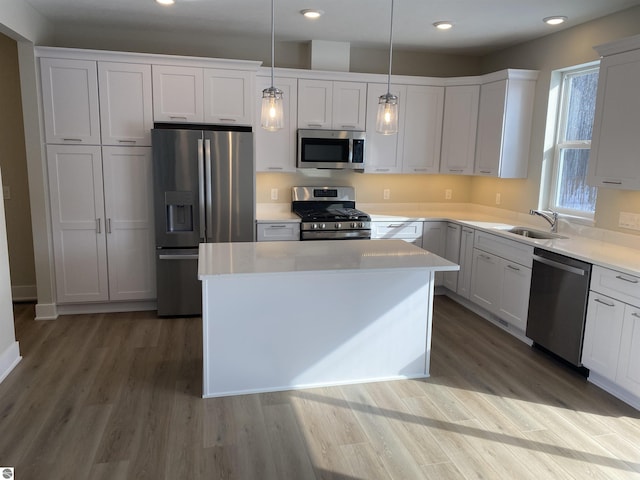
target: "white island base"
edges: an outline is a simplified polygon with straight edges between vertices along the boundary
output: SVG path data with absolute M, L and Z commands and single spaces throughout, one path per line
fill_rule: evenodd
M 204 244 L 200 246 L 199 276 L 203 283 L 203 397 L 211 397 L 405 378 L 428 377 L 429 371 L 434 271 L 457 270 L 458 266 L 435 255 L 399 240 L 347 240 L 342 241 L 240 243 L 230 244 Z

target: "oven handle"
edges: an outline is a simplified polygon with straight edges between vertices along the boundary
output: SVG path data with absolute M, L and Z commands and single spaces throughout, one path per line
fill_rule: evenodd
M 533 254 L 533 260 L 549 266 L 563 270 L 578 275 L 583 276 L 588 272 L 580 268 L 574 267 L 561 263 Z

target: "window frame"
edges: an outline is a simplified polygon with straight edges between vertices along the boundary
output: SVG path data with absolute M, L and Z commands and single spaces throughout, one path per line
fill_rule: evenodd
M 584 210 L 570 209 L 558 206 L 556 202 L 558 191 L 559 170 L 561 162 L 561 155 L 563 150 L 572 149 L 582 149 L 591 150 L 591 140 L 568 141 L 560 140 L 566 131 L 568 112 L 568 102 L 570 83 L 567 79 L 581 74 L 595 72 L 599 70 L 600 61 L 596 61 L 559 70 L 553 73 L 557 74 L 556 83 L 559 89 L 556 99 L 552 100 L 552 92 L 549 99 L 555 103 L 552 113 L 551 121 L 553 125 L 553 130 L 552 152 L 549 159 L 551 164 L 550 173 L 546 187 L 542 185 L 541 192 L 546 193 L 544 203 L 548 209 L 558 212 L 564 218 L 590 224 L 594 221 L 595 212 L 589 212 Z

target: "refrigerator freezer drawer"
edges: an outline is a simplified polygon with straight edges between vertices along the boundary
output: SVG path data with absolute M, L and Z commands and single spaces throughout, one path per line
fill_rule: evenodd
M 162 249 L 157 251 L 156 265 L 157 269 L 157 307 L 159 316 L 182 316 L 201 315 L 202 308 L 201 283 L 197 278 L 198 258 L 198 249 Z

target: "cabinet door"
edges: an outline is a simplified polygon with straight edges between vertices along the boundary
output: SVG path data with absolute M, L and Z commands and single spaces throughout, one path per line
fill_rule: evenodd
M 277 224 L 273 223 L 265 224 L 260 222 L 257 226 L 257 242 L 270 241 L 300 241 L 300 222 L 286 222 Z
M 150 131 L 153 127 L 151 65 L 123 63 L 98 62 L 98 72 L 100 95 L 100 114 L 102 138 L 102 145 L 108 145 L 151 146 Z
M 204 123 L 225 124 L 251 125 L 255 98 L 252 94 L 254 73 L 246 71 L 211 69 L 204 69 Z
M 445 254 L 445 245 L 447 234 L 447 222 L 433 221 L 424 222 L 423 231 L 422 248 L 444 258 Z M 435 272 L 435 286 L 439 286 L 443 285 L 445 272 Z
M 470 297 L 471 281 L 473 257 L 474 230 L 464 226 L 461 233 L 460 256 L 459 260 L 460 268 L 458 274 L 457 293 L 463 297 L 468 299 Z
M 474 248 L 472 259 L 471 288 L 470 286 L 470 300 L 491 312 L 497 315 L 501 292 L 502 265 L 501 258 Z
M 638 161 L 638 132 L 640 132 L 640 97 L 637 92 L 640 81 L 640 50 L 617 54 L 603 58 L 600 67 L 592 139 L 592 145 L 588 171 L 588 184 L 596 186 L 625 189 L 640 189 L 640 165 Z
M 624 303 L 590 290 L 588 304 L 583 345 L 582 362 L 585 366 L 610 380 L 615 381 L 620 347 L 624 314 Z
M 333 82 L 317 80 L 300 79 L 298 83 L 298 128 L 325 129 L 332 129 L 332 94 Z
M 57 299 L 59 303 L 76 303 L 108 300 L 107 264 L 101 155 L 100 146 L 76 146 L 48 145 L 47 156 L 53 241 Z
M 512 325 L 524 331 L 526 328 L 531 280 L 531 269 L 515 263 L 502 259 L 502 272 L 501 293 L 498 312 L 498 316 Z
M 155 122 L 204 122 L 203 85 L 203 68 L 155 65 L 152 67 L 153 81 L 153 96 L 154 118 Z
M 445 247 L 445 253 L 444 258 L 458 264 L 460 260 L 461 228 L 461 226 L 453 223 L 448 223 L 447 225 Z M 443 285 L 453 292 L 456 292 L 458 287 L 458 279 L 459 277 L 458 272 L 443 272 Z
M 79 144 L 100 145 L 100 128 L 98 92 L 97 67 L 95 61 L 41 58 L 41 78 L 46 142 L 52 144 Z
M 332 105 L 332 128 L 339 130 L 351 130 L 364 131 L 366 126 L 366 113 L 367 87 L 366 83 L 348 82 L 333 82 Z
M 373 84 L 369 83 L 367 91 L 367 113 L 366 113 L 368 129 L 366 136 L 365 157 L 365 173 L 400 173 L 402 170 L 401 159 L 397 152 L 399 143 L 402 134 L 403 122 L 399 123 L 399 133 L 394 135 L 384 135 L 375 131 L 378 103 L 379 97 L 387 93 L 387 84 Z M 392 93 L 398 96 L 399 107 L 398 107 L 400 119 L 402 119 L 403 104 L 406 87 L 402 86 L 392 85 Z
M 104 192 L 107 240 L 110 300 L 132 300 L 153 299 L 156 295 L 155 262 L 151 147 L 103 147 Z
M 297 136 L 296 132 L 297 126 L 296 120 L 297 112 L 297 80 L 293 78 L 274 78 L 275 86 L 283 91 L 284 128 L 278 131 L 270 132 L 261 128 L 258 121 L 255 130 L 255 140 L 256 146 L 255 150 L 256 172 L 296 172 L 296 148 Z M 271 77 L 257 77 L 256 112 L 256 118 L 261 119 L 261 94 L 264 89 L 271 87 Z
M 640 397 L 640 309 L 633 307 L 629 305 L 625 305 L 624 317 L 617 373 L 616 378 L 616 382 L 624 388 L 635 395 Z
M 445 91 L 441 165 L 440 172 L 446 174 L 473 174 L 474 165 L 480 89 L 479 85 L 469 85 L 465 86 L 448 86 Z
M 402 161 L 402 171 L 408 173 L 438 173 L 440 165 L 443 111 L 444 99 L 444 87 L 418 86 L 407 86 L 404 110 L 404 123 Z
M 475 173 L 481 175 L 498 176 L 500 160 L 502 155 L 502 147 L 504 119 L 506 104 L 506 97 L 507 79 L 487 84 L 481 86 L 478 117 Z

